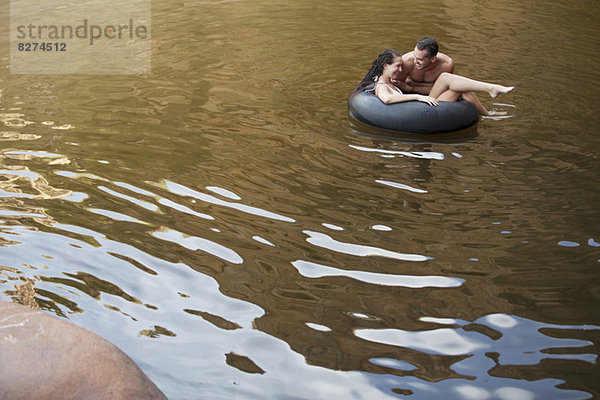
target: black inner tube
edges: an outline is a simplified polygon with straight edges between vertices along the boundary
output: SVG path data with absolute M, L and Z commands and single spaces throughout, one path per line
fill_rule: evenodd
M 351 95 L 348 101 L 348 108 L 350 116 L 354 119 L 369 126 L 382 129 L 406 133 L 425 133 L 430 134 L 452 132 L 466 128 L 476 123 L 479 119 L 479 115 L 475 106 L 468 101 L 448 102 L 441 102 L 435 107 L 419 101 L 412 101 L 390 104 L 385 104 L 371 91 L 363 91 Z

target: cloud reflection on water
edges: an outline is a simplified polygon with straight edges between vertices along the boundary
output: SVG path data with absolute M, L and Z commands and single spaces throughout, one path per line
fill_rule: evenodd
M 395 286 L 413 288 L 438 287 L 456 287 L 460 286 L 464 283 L 464 279 L 441 276 L 428 276 L 402 275 L 378 273 L 365 271 L 349 270 L 340 269 L 302 260 L 296 260 L 291 263 L 298 271 L 302 275 L 311 278 L 318 278 L 330 276 L 343 276 L 355 279 L 359 281 L 369 283 L 386 286 Z

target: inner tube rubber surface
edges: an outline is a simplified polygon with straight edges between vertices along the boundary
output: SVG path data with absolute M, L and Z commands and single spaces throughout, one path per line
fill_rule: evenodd
M 349 114 L 353 119 L 370 126 L 387 130 L 409 133 L 428 133 L 426 134 L 452 132 L 466 128 L 476 123 L 480 117 L 476 107 L 468 101 L 448 102 L 440 102 L 438 106 L 431 106 L 425 103 L 417 101 L 412 101 L 390 104 L 384 104 L 372 91 L 363 91 L 350 96 L 348 103 Z

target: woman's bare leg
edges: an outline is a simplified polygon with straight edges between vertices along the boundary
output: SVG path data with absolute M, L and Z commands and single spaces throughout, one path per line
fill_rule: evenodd
M 461 97 L 465 100 L 470 102 L 474 104 L 479 114 L 485 116 L 489 115 L 489 112 L 481 102 L 474 92 L 469 92 L 461 93 L 450 90 L 446 90 L 446 91 L 439 95 L 437 99 L 438 101 L 454 102 L 459 101 Z
M 463 100 L 468 101 L 474 104 L 479 114 L 485 116 L 493 115 L 496 116 L 502 116 L 508 114 L 504 111 L 488 111 L 474 92 L 467 92 L 463 93 L 455 92 L 451 90 L 447 90 L 441 94 L 438 98 L 439 101 L 455 102 L 460 100 L 461 95 Z
M 462 94 L 463 99 L 472 103 L 475 105 L 480 115 L 484 115 L 485 116 L 489 115 L 489 112 L 481 102 L 477 96 L 474 92 L 467 92 Z
M 446 90 L 438 96 L 435 98 L 440 101 L 453 102 L 459 101 L 461 97 L 462 93 L 451 90 Z
M 430 92 L 430 96 L 439 99 L 440 96 L 449 90 L 453 92 L 463 93 L 468 92 L 486 92 L 493 98 L 497 97 L 500 94 L 504 94 L 512 91 L 514 87 L 508 87 L 496 84 L 478 81 L 458 75 L 447 73 L 442 73 L 435 82 Z M 444 100 L 448 102 L 453 100 Z M 444 97 L 448 95 L 445 94 Z
M 438 97 L 438 100 L 443 101 L 454 102 L 460 100 L 461 95 L 463 100 L 468 101 L 474 104 L 477 110 L 480 115 L 487 116 L 491 115 L 498 116 L 507 115 L 506 111 L 488 111 L 474 92 L 468 92 L 462 93 L 455 92 L 451 90 L 447 90 Z

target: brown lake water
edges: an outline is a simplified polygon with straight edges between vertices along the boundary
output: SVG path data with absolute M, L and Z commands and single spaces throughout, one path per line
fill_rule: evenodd
M 19 75 L 9 73 L 8 26 L 1 27 L 0 117 L 0 299 L 34 306 L 98 333 L 128 353 L 170 399 L 587 399 L 600 397 L 598 358 L 600 350 L 600 258 L 599 173 L 600 7 L 596 1 L 410 2 L 216 0 L 154 1 L 152 7 L 152 74 L 143 75 Z M 380 137 L 352 125 L 347 113 L 346 99 L 381 50 L 390 47 L 406 52 L 423 36 L 433 36 L 456 62 L 456 74 L 516 86 L 515 92 L 494 100 L 480 96 L 486 106 L 509 111 L 510 118 L 483 119 L 469 132 L 439 136 Z M 8 4 L 2 5 L 2 16 L 8 21 Z

